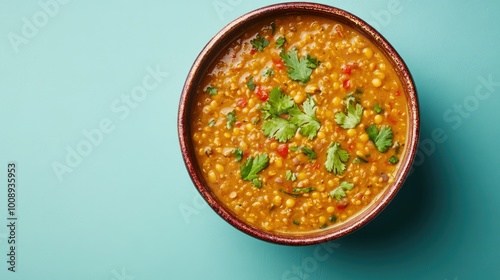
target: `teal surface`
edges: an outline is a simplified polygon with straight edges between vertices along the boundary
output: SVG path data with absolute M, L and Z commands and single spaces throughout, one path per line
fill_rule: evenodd
M 408 64 L 418 87 L 422 118 L 421 144 L 414 171 L 395 199 L 374 221 L 352 235 L 325 244 L 306 247 L 288 247 L 266 243 L 239 232 L 216 215 L 197 194 L 183 165 L 177 138 L 176 121 L 178 101 L 185 77 L 196 56 L 215 33 L 236 17 L 273 1 L 212 0 L 204 1 L 72 1 L 66 0 L 14 1 L 1 0 L 0 5 L 0 279 L 15 280 L 47 279 L 98 280 L 199 279 L 279 279 L 283 280 L 312 279 L 500 279 L 500 151 L 497 146 L 500 132 L 500 2 L 492 0 L 476 1 L 421 1 L 399 0 L 361 1 L 321 1 L 354 13 L 372 24 L 391 42 Z M 16 207 L 12 217 L 8 210 L 8 163 L 16 164 Z M 11 232 L 8 217 L 15 218 L 15 273 L 9 270 Z

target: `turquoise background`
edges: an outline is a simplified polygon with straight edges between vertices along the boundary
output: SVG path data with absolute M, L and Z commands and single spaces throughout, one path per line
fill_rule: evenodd
M 395 199 L 374 221 L 352 235 L 322 245 L 291 247 L 269 244 L 241 233 L 222 220 L 200 199 L 184 167 L 177 140 L 176 121 L 178 102 L 185 77 L 194 59 L 211 37 L 226 24 L 240 15 L 276 1 L 211 0 L 207 1 L 4 1 L 0 2 L 0 279 L 144 280 L 149 279 L 421 279 L 500 279 L 500 151 L 497 146 L 500 135 L 500 2 L 492 0 L 476 1 L 412 1 L 408 0 L 354 1 L 320 1 L 349 11 L 374 25 L 396 48 L 409 66 L 419 91 L 422 118 L 421 145 L 414 172 Z M 18 165 L 17 261 L 15 274 L 7 270 L 7 163 L 12 161 Z M 144 83 L 149 87 L 137 102 L 125 100 Z M 73 166 L 55 172 L 54 167 L 66 164 L 67 156 Z M 69 154 L 78 148 L 87 155 L 79 159 Z M 92 135 L 95 144 L 89 145 L 85 133 Z

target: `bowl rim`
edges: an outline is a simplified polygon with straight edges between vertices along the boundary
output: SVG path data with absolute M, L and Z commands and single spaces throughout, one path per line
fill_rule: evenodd
M 262 7 L 249 12 L 235 19 L 220 30 L 205 46 L 195 60 L 187 76 L 179 102 L 177 125 L 180 147 L 185 166 L 197 190 L 213 210 L 222 218 L 234 227 L 251 236 L 271 243 L 287 245 L 310 245 L 333 240 L 342 237 L 355 231 L 374 219 L 393 199 L 402 186 L 410 172 L 417 150 L 420 128 L 419 102 L 414 81 L 406 64 L 398 53 L 388 41 L 382 35 L 366 22 L 351 13 L 339 8 L 323 4 L 308 2 L 285 2 Z M 400 161 L 394 182 L 388 186 L 378 197 L 378 201 L 374 201 L 359 213 L 333 229 L 301 234 L 286 234 L 275 232 L 268 232 L 250 225 L 239 218 L 223 205 L 207 185 L 198 165 L 190 133 L 191 129 L 190 118 L 192 110 L 192 100 L 196 94 L 196 90 L 202 78 L 204 69 L 212 64 L 222 51 L 226 47 L 247 28 L 253 26 L 261 20 L 294 14 L 305 14 L 326 17 L 348 25 L 356 30 L 370 40 L 384 53 L 399 77 L 407 100 L 408 120 L 407 141 L 404 156 Z

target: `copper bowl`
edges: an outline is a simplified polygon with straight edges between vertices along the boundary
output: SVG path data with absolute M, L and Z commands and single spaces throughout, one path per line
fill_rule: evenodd
M 213 210 L 229 223 L 241 231 L 259 239 L 273 243 L 291 245 L 310 245 L 339 238 L 355 231 L 376 217 L 388 204 L 395 196 L 403 184 L 410 171 L 417 149 L 420 125 L 419 109 L 416 89 L 410 73 L 406 65 L 400 56 L 387 40 L 371 26 L 353 14 L 337 8 L 315 3 L 296 2 L 277 4 L 263 7 L 243 15 L 227 25 L 214 36 L 203 49 L 193 64 L 185 82 L 180 100 L 178 114 L 178 134 L 183 158 L 188 172 L 196 188 Z M 236 38 L 250 27 L 266 19 L 278 17 L 285 15 L 311 15 L 333 19 L 353 28 L 369 39 L 385 54 L 400 78 L 408 104 L 408 121 L 407 142 L 405 146 L 404 157 L 400 159 L 400 166 L 396 173 L 394 182 L 390 185 L 368 206 L 358 214 L 339 225 L 326 230 L 302 234 L 288 234 L 264 231 L 249 224 L 239 218 L 221 203 L 208 186 L 202 174 L 196 158 L 192 140 L 190 125 L 195 94 L 200 82 L 208 69 L 221 52 Z

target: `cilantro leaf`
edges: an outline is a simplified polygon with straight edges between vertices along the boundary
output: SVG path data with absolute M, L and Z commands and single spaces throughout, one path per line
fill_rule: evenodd
M 346 181 L 342 181 L 338 187 L 330 192 L 330 196 L 333 198 L 335 198 L 340 201 L 343 197 L 346 197 L 346 193 L 344 192 L 354 188 L 354 184 L 351 183 Z
M 285 37 L 281 37 L 277 39 L 276 42 L 276 48 L 282 48 L 286 42 L 286 38 Z
M 392 146 L 392 142 L 393 134 L 392 130 L 390 126 L 382 126 L 379 132 L 377 125 L 373 124 L 366 128 L 366 133 L 368 134 L 369 138 L 375 145 L 380 152 L 385 153 L 388 149 L 388 148 Z
M 379 103 L 376 103 L 373 108 L 374 111 L 378 114 L 382 113 L 383 111 L 384 110 L 380 107 Z
M 211 119 L 208 124 L 209 127 L 213 127 L 215 124 L 215 120 L 213 119 Z
M 239 148 L 236 148 L 234 151 L 234 155 L 236 156 L 236 160 L 240 163 L 243 158 L 243 153 L 244 155 L 243 151 Z
M 314 187 L 305 187 L 303 188 L 293 188 L 292 192 L 295 193 L 309 193 L 316 190 Z
M 363 111 L 363 107 L 358 103 L 356 103 L 351 99 L 350 98 L 347 102 L 347 116 L 344 112 L 340 112 L 335 115 L 335 120 L 341 127 L 345 129 L 349 129 L 353 128 L 358 124 L 361 122 L 362 115 Z
M 272 68 L 268 68 L 264 73 L 263 75 L 266 77 L 270 77 L 274 76 L 274 70 Z
M 253 48 L 259 51 L 263 51 L 264 48 L 268 46 L 270 42 L 265 38 L 260 36 L 260 34 L 257 34 L 255 38 L 249 41 L 252 44 Z
M 257 188 L 261 188 L 262 186 L 262 182 L 257 178 L 256 178 L 252 180 L 252 185 Z
M 269 159 L 268 155 L 264 153 L 265 154 L 260 154 L 255 157 L 248 157 L 248 158 L 245 162 L 240 168 L 240 174 L 242 179 L 248 181 L 253 181 L 254 179 L 258 179 L 258 173 L 267 167 L 268 167 L 269 163 Z M 255 186 L 255 182 L 253 182 L 254 184 Z
M 278 116 L 287 112 L 291 108 L 295 105 L 293 99 L 289 96 L 282 93 L 278 87 L 273 87 L 269 94 L 269 99 L 263 104 L 262 109 L 264 111 L 266 119 L 273 115 Z
M 270 138 L 274 138 L 281 142 L 285 142 L 293 137 L 298 129 L 303 136 L 307 136 L 310 140 L 315 137 L 320 127 L 320 123 L 316 116 L 316 105 L 312 97 L 308 96 L 307 100 L 303 104 L 304 113 L 302 112 L 298 106 L 290 96 L 284 94 L 276 87 L 271 90 L 269 95 L 269 99 L 263 104 L 261 108 L 264 113 L 264 119 L 266 119 L 262 127 L 265 135 Z
M 211 96 L 216 95 L 218 92 L 216 88 L 211 86 L 208 86 L 206 89 L 207 93 Z
M 295 173 L 294 174 L 292 170 L 286 170 L 285 177 L 286 175 L 286 179 L 292 181 L 292 182 L 297 180 L 297 175 Z
M 398 163 L 399 162 L 399 158 L 395 156 L 391 156 L 393 157 L 389 158 L 388 162 L 391 164 L 393 164 L 393 165 Z
M 226 128 L 228 129 L 232 129 L 235 122 L 236 122 L 236 117 L 234 109 L 233 111 L 229 112 L 226 116 L 227 121 L 226 124 Z
M 309 161 L 313 161 L 312 160 L 317 158 L 317 155 L 312 148 L 308 147 L 302 147 L 301 149 L 302 153 L 306 155 L 307 156 Z
M 311 140 L 316 136 L 318 131 L 320 127 L 320 123 L 316 116 L 316 108 L 317 110 L 316 104 L 310 95 L 303 104 L 304 114 L 299 109 L 291 110 L 291 116 L 290 121 L 294 123 L 300 127 L 300 134 L 307 137 Z
M 368 163 L 368 159 L 367 161 L 365 158 L 358 156 L 353 160 L 352 164 L 353 162 L 353 164 Z
M 296 48 L 292 48 L 287 54 L 283 50 L 281 53 L 281 57 L 285 64 L 288 68 L 287 71 L 289 78 L 295 81 L 299 81 L 305 83 L 309 81 L 312 70 L 316 68 L 319 64 L 318 60 L 311 57 L 308 54 L 306 58 L 303 57 L 299 58 L 298 53 Z
M 264 121 L 262 128 L 264 135 L 270 138 L 274 138 L 280 142 L 285 142 L 293 137 L 298 129 L 297 125 L 294 124 L 283 118 L 276 116 L 272 118 Z
M 248 89 L 252 91 L 254 91 L 256 87 L 256 86 L 253 80 L 253 77 L 250 77 L 246 85 L 247 85 Z
M 350 156 L 347 151 L 344 150 L 340 148 L 340 143 L 336 142 L 330 145 L 327 151 L 327 159 L 325 163 L 325 168 L 326 166 L 327 171 L 332 172 L 332 171 L 336 174 L 341 174 L 345 171 L 346 167 L 345 163 L 349 160 Z

